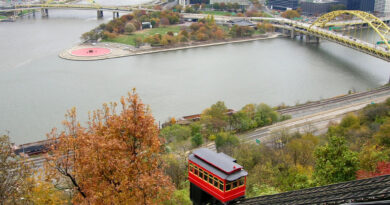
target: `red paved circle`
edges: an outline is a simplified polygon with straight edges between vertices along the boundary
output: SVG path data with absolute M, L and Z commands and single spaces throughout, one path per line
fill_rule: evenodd
M 95 47 L 91 48 L 85 48 L 74 50 L 71 53 L 72 55 L 77 56 L 89 56 L 87 57 L 100 56 L 105 55 L 111 53 L 111 50 L 107 48 Z

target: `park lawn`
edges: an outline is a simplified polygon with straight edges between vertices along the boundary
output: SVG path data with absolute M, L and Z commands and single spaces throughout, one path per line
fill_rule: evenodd
M 272 18 L 274 16 L 266 12 L 263 12 L 264 17 Z
M 255 29 L 254 34 L 257 35 L 266 34 L 266 32 L 262 31 L 259 30 L 261 29 Z
M 0 15 L 0 20 L 5 19 L 8 17 Z
M 200 13 L 205 14 L 215 15 L 226 16 L 234 16 L 231 12 L 223 11 L 203 11 Z
M 161 34 L 161 35 L 165 34 L 170 31 L 174 33 L 178 33 L 180 30 L 180 26 L 167 26 L 165 27 L 161 27 L 149 29 L 147 29 L 135 32 L 134 35 L 141 35 L 148 36 L 156 34 Z
M 165 27 L 160 27 L 156 28 L 148 29 L 137 31 L 132 34 L 128 35 L 120 35 L 117 37 L 116 38 L 103 40 L 103 42 L 112 42 L 126 44 L 135 46 L 135 39 L 139 37 L 143 39 L 151 35 L 158 34 L 164 35 L 165 34 L 170 31 L 174 33 L 178 33 L 180 30 L 180 26 L 167 26 Z

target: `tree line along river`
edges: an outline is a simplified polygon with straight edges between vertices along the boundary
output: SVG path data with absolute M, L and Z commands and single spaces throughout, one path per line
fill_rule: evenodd
M 15 22 L 0 23 L 0 133 L 5 135 L 8 131 L 13 142 L 20 144 L 45 139 L 45 135 L 54 127 L 62 129 L 61 122 L 66 111 L 72 107 L 77 107 L 80 121 L 85 122 L 88 118 L 88 111 L 100 108 L 103 102 L 117 101 L 135 87 L 144 102 L 149 105 L 157 121 L 163 122 L 168 118 L 198 113 L 217 101 L 224 101 L 228 107 L 237 110 L 246 104 L 263 102 L 274 106 L 283 103 L 290 105 L 345 94 L 350 90 L 362 91 L 380 86 L 388 82 L 390 71 L 390 64 L 386 62 L 333 43 L 323 41 L 318 45 L 307 45 L 302 41 L 281 38 L 268 40 L 168 52 L 100 61 L 83 62 L 60 59 L 58 55 L 61 51 L 79 43 L 81 34 L 112 18 L 112 13 L 106 11 L 102 20 L 96 20 L 96 11 L 75 11 L 49 10 L 49 18 L 34 17 L 25 17 Z

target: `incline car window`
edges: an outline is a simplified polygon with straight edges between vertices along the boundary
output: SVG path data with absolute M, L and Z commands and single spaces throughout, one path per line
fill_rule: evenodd
M 245 179 L 246 178 L 242 177 L 239 179 L 239 186 L 244 185 L 245 181 Z
M 213 178 L 210 174 L 209 176 L 208 181 L 210 184 L 213 184 Z
M 190 169 L 189 167 L 190 172 L 192 172 L 193 174 L 194 170 L 194 167 L 191 163 L 190 165 Z
M 233 189 L 237 187 L 238 187 L 238 181 L 234 181 L 233 184 L 232 188 L 233 186 Z
M 196 165 L 190 164 L 189 167 L 190 172 L 194 173 L 197 176 L 201 179 L 202 179 L 206 182 L 218 189 L 222 191 L 223 191 L 223 184 L 222 180 L 218 179 L 219 178 L 214 177 L 210 174 L 205 171 L 203 171 L 200 167 L 199 169 Z
M 227 182 L 226 187 L 226 191 L 229 191 L 242 186 L 245 184 L 245 177 L 242 177 L 232 182 Z
M 226 191 L 229 191 L 231 188 L 231 184 L 229 183 L 230 184 L 226 184 Z

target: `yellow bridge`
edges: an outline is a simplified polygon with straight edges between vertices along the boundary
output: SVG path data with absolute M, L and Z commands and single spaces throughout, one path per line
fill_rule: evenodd
M 248 17 L 214 16 L 215 21 L 226 22 L 235 19 L 244 19 L 254 21 L 260 21 L 272 23 L 274 27 L 282 30 L 282 32 L 288 31 L 290 33 L 284 33 L 290 35 L 293 39 L 297 36 L 301 37 L 305 36 L 307 42 L 311 42 L 318 43 L 320 38 L 346 46 L 384 60 L 390 62 L 390 28 L 384 21 L 390 22 L 390 17 L 378 18 L 371 14 L 361 11 L 341 10 L 325 14 L 312 23 L 310 23 L 303 21 L 296 21 L 283 18 L 253 17 Z M 186 19 L 201 19 L 207 17 L 207 14 L 195 14 L 185 13 L 181 16 Z M 364 39 L 362 34 L 369 31 L 375 34 L 374 39 Z
M 308 29 L 309 32 L 315 35 L 329 40 L 338 42 L 339 43 L 355 49 L 385 60 L 390 62 L 390 27 L 381 20 L 375 16 L 371 14 L 361 11 L 353 11 L 345 10 L 343 11 L 336 11 L 328 13 L 318 18 Z M 376 42 L 369 42 L 369 40 L 364 41 L 360 39 L 355 38 L 357 34 L 356 35 L 357 27 L 354 27 L 355 35 L 345 36 L 328 29 L 323 29 L 327 27 L 327 23 L 331 22 L 334 19 L 342 15 L 346 15 L 357 18 L 364 22 L 369 28 L 374 30 L 379 37 L 379 39 L 375 40 Z M 377 45 L 377 42 L 382 42 L 384 46 Z
M 305 35 L 307 40 L 314 37 L 314 38 L 318 44 L 320 38 L 346 46 L 384 60 L 390 62 L 390 27 L 379 18 L 371 14 L 362 11 L 340 10 L 341 11 L 336 11 L 325 14 L 316 19 L 313 23 L 309 23 L 283 19 L 273 20 L 272 22 L 276 28 L 285 29 L 289 31 L 289 35 L 293 38 L 300 35 L 300 36 Z M 368 31 L 372 32 L 369 37 L 363 35 L 367 35 Z M 387 21 L 390 19 L 383 18 Z

